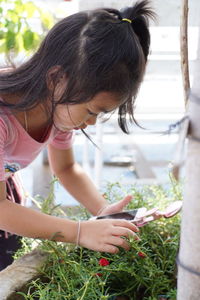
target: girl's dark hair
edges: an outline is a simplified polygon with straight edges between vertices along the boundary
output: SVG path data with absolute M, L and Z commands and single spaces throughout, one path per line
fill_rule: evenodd
M 119 125 L 124 132 L 128 133 L 126 116 L 128 115 L 130 121 L 134 121 L 134 101 L 144 74 L 148 53 L 149 55 L 150 36 L 148 26 L 148 19 L 154 17 L 154 13 L 149 6 L 149 1 L 143 0 L 121 11 L 108 8 L 80 12 L 63 19 L 54 26 L 49 32 L 41 44 L 37 52 L 26 62 L 20 66 L 9 71 L 0 73 L 0 94 L 16 94 L 21 96 L 20 102 L 13 104 L 5 102 L 0 102 L 0 106 L 8 106 L 12 109 L 19 110 L 28 110 L 40 103 L 45 103 L 46 99 L 51 97 L 52 101 L 52 115 L 56 104 L 74 104 L 90 101 L 98 92 L 113 92 L 120 96 L 123 101 L 119 103 Z M 55 66 L 60 66 L 54 78 L 54 87 L 63 73 L 67 75 L 68 83 L 65 92 L 58 102 L 55 103 L 53 96 L 54 93 L 47 88 L 47 76 L 49 69 Z M 128 22 L 124 18 L 132 20 L 132 23 Z

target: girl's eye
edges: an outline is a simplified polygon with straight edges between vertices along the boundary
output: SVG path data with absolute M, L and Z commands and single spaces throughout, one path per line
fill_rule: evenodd
M 87 109 L 89 115 L 96 116 L 98 116 L 98 114 L 91 111 Z

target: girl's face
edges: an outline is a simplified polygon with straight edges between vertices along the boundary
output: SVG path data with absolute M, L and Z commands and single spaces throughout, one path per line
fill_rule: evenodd
M 118 96 L 112 93 L 108 92 L 100 92 L 93 98 L 89 102 L 78 104 L 69 105 L 65 104 L 58 104 L 55 109 L 54 116 L 54 122 L 57 128 L 63 131 L 75 129 L 84 129 L 89 125 L 93 125 L 97 122 L 97 117 L 102 113 L 108 113 L 113 111 L 118 108 L 121 102 Z

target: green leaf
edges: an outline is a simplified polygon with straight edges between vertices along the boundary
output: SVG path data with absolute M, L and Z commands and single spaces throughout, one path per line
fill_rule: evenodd
M 41 21 L 43 26 L 47 29 L 49 29 L 53 26 L 54 22 L 53 18 L 51 14 L 47 12 L 46 13 L 42 12 L 40 14 Z
M 24 10 L 26 11 L 27 15 L 28 18 L 32 18 L 36 10 L 36 6 L 31 2 L 26 2 L 28 3 L 24 3 Z
M 0 41 L 0 53 L 5 53 L 6 51 L 6 45 L 5 40 L 2 44 Z
M 10 18 L 13 23 L 18 23 L 18 19 L 19 19 L 18 15 L 15 10 L 9 9 L 7 12 L 7 16 Z
M 34 33 L 33 48 L 34 49 L 36 49 L 40 43 L 41 41 L 41 36 L 39 36 L 35 31 Z
M 16 26 L 15 22 L 11 21 L 7 19 L 6 18 L 5 26 L 8 31 L 9 32 L 13 32 L 14 34 Z
M 45 33 L 49 28 L 53 26 L 54 21 L 52 16 L 44 10 L 35 5 L 34 1 L 28 0 L 0 0 L 0 48 L 1 46 L 0 52 L 5 54 L 5 56 L 13 57 L 20 52 L 26 51 L 31 52 L 36 49 L 43 38 Z M 42 28 L 42 32 L 37 33 L 31 24 L 32 24 L 31 19 L 34 17 L 38 17 L 38 21 L 41 28 Z
M 34 33 L 29 29 L 30 30 L 26 30 L 23 35 L 23 41 L 25 50 L 30 50 L 32 48 L 34 39 Z
M 2 30 L 0 30 L 0 39 L 3 39 L 5 36 L 5 32 Z
M 11 49 L 15 48 L 15 33 L 11 31 L 8 31 L 6 37 L 6 48 L 7 50 L 11 50 Z
M 21 1 L 15 1 L 15 10 L 18 15 L 19 15 L 23 14 L 24 10 L 24 3 L 23 5 Z
M 18 20 L 17 27 L 17 32 L 20 32 L 20 30 L 22 26 L 22 24 L 20 20 Z
M 15 46 L 17 53 L 24 51 L 24 43 L 22 35 L 19 33 L 16 35 L 16 48 Z

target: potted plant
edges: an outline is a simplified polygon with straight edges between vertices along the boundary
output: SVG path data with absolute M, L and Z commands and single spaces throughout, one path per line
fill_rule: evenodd
M 140 229 L 140 233 L 141 241 L 130 240 L 131 250 L 127 252 L 120 248 L 119 254 L 109 254 L 91 251 L 84 248 L 51 241 L 39 241 L 39 248 L 43 251 L 49 254 L 46 262 L 40 270 L 40 274 L 37 279 L 33 280 L 28 284 L 26 292 L 16 292 L 16 294 L 30 300 L 37 299 L 60 299 L 81 300 L 85 299 L 90 300 L 106 300 L 122 299 L 137 300 L 151 300 L 176 299 L 176 264 L 175 262 L 178 249 L 179 239 L 180 216 L 178 215 L 170 219 L 160 219 L 150 223 Z M 143 206 L 150 208 L 157 206 L 161 208 L 166 207 L 166 205 L 182 197 L 180 188 L 174 181 L 171 188 L 166 190 L 163 187 L 151 186 L 141 188 L 133 186 L 127 191 L 122 191 L 122 187 L 118 184 L 109 185 L 107 189 L 106 196 L 110 201 L 115 201 L 122 197 L 122 193 L 132 193 L 135 199 L 129 204 L 128 209 L 133 209 Z M 48 205 L 44 205 L 46 213 L 57 214 L 55 207 L 51 206 L 49 200 Z M 81 209 L 75 218 L 87 219 L 89 216 L 85 209 Z M 69 208 L 64 209 L 66 215 L 71 218 L 74 218 Z M 30 239 L 28 239 L 30 246 L 26 249 L 31 249 Z
M 14 65 L 14 60 L 18 54 L 23 52 L 26 55 L 31 53 L 39 44 L 45 33 L 53 26 L 54 20 L 51 14 L 47 11 L 42 9 L 35 5 L 32 1 L 22 0 L 0 0 L 0 53 L 4 54 L 7 61 L 10 65 Z M 35 31 L 35 25 L 37 29 Z

